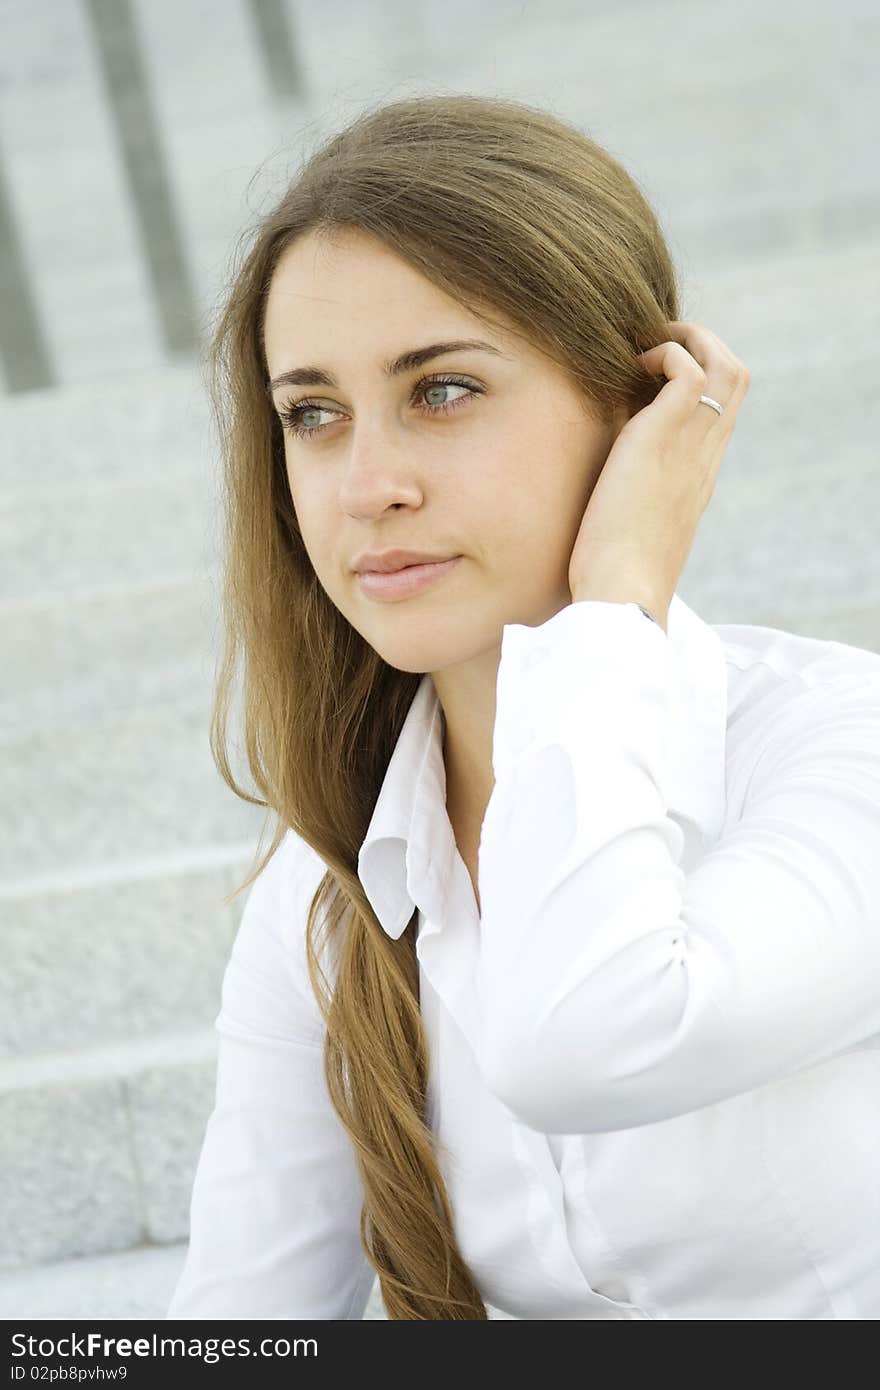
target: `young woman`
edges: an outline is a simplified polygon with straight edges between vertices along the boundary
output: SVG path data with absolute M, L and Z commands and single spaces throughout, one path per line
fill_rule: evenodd
M 234 791 L 275 814 L 274 842 L 256 869 L 223 985 L 216 1098 L 193 1185 L 190 1248 L 167 1317 L 360 1319 L 377 1272 L 390 1319 L 485 1319 L 487 1305 L 524 1319 L 824 1319 L 880 1316 L 880 655 L 759 626 L 706 624 L 675 593 L 749 382 L 748 370 L 708 328 L 679 320 L 675 273 L 656 218 L 632 178 L 600 146 L 549 113 L 505 100 L 452 96 L 411 98 L 369 112 L 314 152 L 256 234 L 236 275 L 213 342 L 214 398 L 227 465 L 227 646 L 211 731 L 216 762 Z M 226 754 L 229 690 L 241 657 L 247 756 L 259 798 L 236 783 Z

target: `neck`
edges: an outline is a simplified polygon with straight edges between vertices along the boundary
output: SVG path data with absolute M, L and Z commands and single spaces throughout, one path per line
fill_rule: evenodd
M 481 699 L 470 681 L 465 690 L 443 683 L 441 674 L 439 696 L 444 714 L 443 755 L 446 777 L 446 809 L 457 841 L 476 845 L 494 784 L 492 757 L 495 711 L 495 678 L 483 684 Z

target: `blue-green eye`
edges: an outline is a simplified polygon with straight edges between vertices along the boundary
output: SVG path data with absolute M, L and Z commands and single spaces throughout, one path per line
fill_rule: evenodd
M 298 438 L 308 438 L 324 431 L 325 425 L 308 426 L 302 423 L 304 416 L 339 413 L 312 400 L 306 399 L 294 404 L 283 404 L 278 407 L 278 414 L 284 428 Z M 469 394 L 456 400 L 417 406 L 427 414 L 448 413 L 467 403 L 474 396 L 482 393 L 482 389 L 470 381 L 451 376 L 434 376 L 421 379 L 414 388 L 413 401 L 418 397 L 420 392 L 450 386 L 457 386 L 465 389 Z

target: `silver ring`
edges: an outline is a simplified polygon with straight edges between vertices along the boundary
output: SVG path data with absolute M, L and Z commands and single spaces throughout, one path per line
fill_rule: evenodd
M 720 416 L 723 412 L 723 408 L 721 404 L 706 395 L 701 395 L 699 401 L 704 403 L 715 409 Z

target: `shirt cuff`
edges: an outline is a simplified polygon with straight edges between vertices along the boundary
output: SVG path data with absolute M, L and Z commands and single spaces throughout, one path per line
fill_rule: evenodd
M 530 817 L 547 816 L 556 826 L 559 854 L 570 848 L 580 864 L 618 834 L 666 816 L 669 748 L 669 664 L 672 658 L 668 635 L 658 623 L 646 621 L 639 604 L 586 600 L 570 603 L 541 626 L 504 625 L 496 690 L 496 707 L 492 754 L 496 788 L 492 798 L 509 805 L 518 785 L 540 788 L 552 805 L 531 805 Z M 575 864 L 561 864 L 555 878 Z M 562 759 L 568 778 L 555 765 Z

